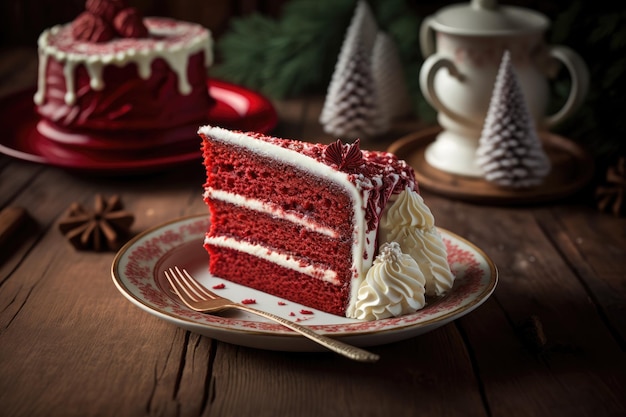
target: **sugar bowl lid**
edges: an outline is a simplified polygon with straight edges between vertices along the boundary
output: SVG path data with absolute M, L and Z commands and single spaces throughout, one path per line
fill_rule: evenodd
M 432 16 L 429 23 L 433 29 L 446 33 L 462 35 L 510 35 L 528 32 L 544 31 L 549 25 L 549 19 L 540 13 L 523 7 L 498 5 L 497 0 L 471 0 L 470 3 L 453 4 L 442 8 Z

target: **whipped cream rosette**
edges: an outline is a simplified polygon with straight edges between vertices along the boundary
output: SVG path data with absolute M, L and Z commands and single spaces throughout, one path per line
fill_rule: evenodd
M 370 320 L 376 320 L 410 313 L 425 307 L 425 278 L 416 261 L 409 255 L 402 253 L 400 246 L 397 242 L 382 244 L 379 253 L 357 293 L 355 317 L 359 319 Z
M 381 242 L 397 242 L 403 252 L 411 256 L 418 264 L 426 280 L 426 295 L 431 296 L 440 296 L 452 288 L 454 277 L 447 261 L 447 251 L 441 236 L 435 226 L 434 217 L 420 194 L 411 190 L 404 190 L 381 217 L 379 236 Z

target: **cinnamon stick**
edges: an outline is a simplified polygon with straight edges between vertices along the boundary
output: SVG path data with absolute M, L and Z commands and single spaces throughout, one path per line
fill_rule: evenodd
M 9 239 L 25 221 L 28 216 L 27 211 L 21 207 L 5 207 L 0 213 L 0 248 L 2 248 Z

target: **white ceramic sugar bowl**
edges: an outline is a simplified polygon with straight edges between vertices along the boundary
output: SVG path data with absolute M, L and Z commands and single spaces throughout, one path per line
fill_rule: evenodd
M 426 58 L 420 71 L 420 87 L 426 99 L 438 112 L 438 121 L 443 130 L 427 148 L 425 154 L 426 161 L 438 169 L 455 174 L 475 177 L 483 174 L 473 159 L 491 98 L 496 76 L 505 50 L 510 51 L 514 68 L 530 112 L 538 129 L 548 129 L 569 116 L 581 105 L 588 90 L 589 76 L 587 68 L 580 56 L 567 47 L 546 45 L 544 35 L 550 23 L 547 17 L 534 11 L 519 7 L 498 5 L 495 0 L 473 0 L 469 3 L 446 6 L 433 15 L 425 18 L 420 29 L 420 39 L 422 54 Z M 550 72 L 554 73 L 558 61 L 565 65 L 571 78 L 571 90 L 568 98 L 561 109 L 552 115 L 546 115 L 550 92 L 548 80 Z

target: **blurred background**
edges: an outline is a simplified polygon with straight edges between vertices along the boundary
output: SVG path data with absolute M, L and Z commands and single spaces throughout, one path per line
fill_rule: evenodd
M 129 0 L 130 5 L 138 8 L 146 16 L 163 16 L 199 23 L 210 29 L 216 42 L 215 52 L 216 67 L 212 74 L 258 90 L 275 100 L 305 94 L 323 94 L 333 69 L 345 31 L 357 0 Z M 612 163 L 618 154 L 624 155 L 626 144 L 626 87 L 626 9 L 623 2 L 606 0 L 502 0 L 500 4 L 523 6 L 544 13 L 553 22 L 546 36 L 548 43 L 566 45 L 578 52 L 589 67 L 591 78 L 590 92 L 578 115 L 559 127 L 558 132 L 586 145 L 595 156 L 599 166 Z M 423 59 L 417 41 L 421 19 L 443 7 L 461 1 L 423 0 L 368 0 L 382 22 L 381 26 L 393 34 L 403 56 L 409 91 L 416 99 L 416 116 L 431 123 L 435 114 L 421 99 L 417 86 L 418 73 Z M 84 8 L 85 0 L 1 0 L 0 5 L 0 52 L 12 49 L 35 49 L 38 36 L 46 28 L 73 20 Z M 568 88 L 568 78 L 554 85 L 555 97 L 563 97 Z M 309 81 L 311 61 L 322 76 Z M 256 73 L 264 71 L 264 80 L 255 79 Z M 283 78 L 276 69 L 284 69 Z M 4 76 L 1 64 L 0 77 Z
M 279 18 L 284 5 L 291 0 L 129 0 L 130 5 L 137 7 L 147 16 L 164 16 L 199 23 L 211 29 L 217 38 L 227 30 L 231 19 L 256 13 Z M 0 5 L 0 41 L 2 45 L 33 45 L 42 30 L 53 25 L 70 21 L 84 9 L 85 0 L 1 0 Z M 528 7 L 546 14 L 552 19 L 576 2 L 565 0 L 542 1 L 538 0 L 512 0 L 500 3 Z M 441 0 L 405 0 L 418 16 L 425 16 L 448 4 L 459 3 L 459 1 Z M 599 2 L 586 1 L 595 8 L 600 8 L 603 0 Z M 336 4 L 347 2 L 343 0 L 336 0 Z M 321 1 L 319 3 L 334 3 Z

